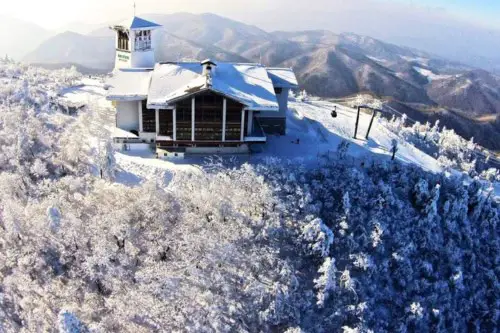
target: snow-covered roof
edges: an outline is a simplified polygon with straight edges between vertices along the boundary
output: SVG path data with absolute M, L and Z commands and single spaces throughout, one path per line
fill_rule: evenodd
M 267 71 L 275 87 L 286 88 L 298 88 L 298 82 L 295 74 L 292 69 L 288 68 L 267 68 Z
M 111 131 L 111 137 L 114 138 L 139 138 L 138 136 L 128 131 L 115 127 L 113 127 Z
M 113 72 L 111 78 L 107 80 L 106 85 L 108 91 L 107 98 L 108 100 L 123 101 L 143 100 L 147 98 L 151 79 L 152 71 L 151 69 L 121 69 Z
M 119 24 L 116 25 L 116 27 L 122 27 L 130 30 L 137 29 L 145 29 L 150 28 L 152 29 L 157 28 L 162 26 L 158 24 L 135 16 L 131 18 L 124 21 Z
M 278 105 L 272 82 L 265 67 L 255 64 L 218 63 L 216 68 L 208 77 L 202 75 L 202 67 L 200 63 L 165 63 L 156 65 L 152 76 L 148 99 L 148 108 L 163 108 L 180 99 L 205 90 L 210 90 L 235 100 L 252 110 L 271 111 L 278 111 Z

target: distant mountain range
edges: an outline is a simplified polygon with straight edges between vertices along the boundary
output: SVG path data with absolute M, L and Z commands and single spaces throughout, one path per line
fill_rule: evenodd
M 423 120 L 435 118 L 437 113 L 443 123 L 453 127 L 466 137 L 477 134 L 478 123 L 488 126 L 488 140 L 480 140 L 487 147 L 500 150 L 500 127 L 496 119 L 500 112 L 500 78 L 494 74 L 421 51 L 386 43 L 370 37 L 347 33 L 338 34 L 328 31 L 267 32 L 259 28 L 212 14 L 200 14 L 179 13 L 167 15 L 152 14 L 140 16 L 163 25 L 158 61 L 212 58 L 223 61 L 260 62 L 266 65 L 292 67 L 298 76 L 301 87 L 312 94 L 324 97 L 340 98 L 363 92 L 370 92 L 380 97 L 389 99 L 402 110 L 408 108 L 419 114 Z M 33 41 L 33 27 L 26 29 L 32 50 L 23 57 L 24 61 L 52 67 L 60 65 L 77 64 L 87 72 L 103 72 L 112 70 L 114 58 L 114 33 L 105 25 L 86 34 L 63 32 L 49 38 L 39 45 Z M 95 26 L 77 26 L 75 30 L 88 31 Z M 38 35 L 46 37 L 47 31 Z
M 35 49 L 45 40 L 51 35 L 51 32 L 37 25 L 12 18 L 0 15 L 0 56 L 5 57 L 3 56 L 7 55 L 16 59 L 20 59 L 29 52 Z

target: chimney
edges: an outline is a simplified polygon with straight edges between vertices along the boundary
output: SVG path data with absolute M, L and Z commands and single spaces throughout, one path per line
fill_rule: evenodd
M 209 59 L 207 59 L 201 62 L 201 64 L 203 70 L 202 74 L 208 77 L 213 75 L 215 71 L 216 66 L 217 66 L 214 62 Z

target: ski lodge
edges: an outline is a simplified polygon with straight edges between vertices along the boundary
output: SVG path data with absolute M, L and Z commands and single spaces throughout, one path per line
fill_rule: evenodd
M 116 31 L 116 48 L 115 69 L 106 83 L 107 98 L 116 108 L 116 125 L 119 134 L 114 136 L 115 142 L 129 148 L 138 145 L 156 146 L 158 152 L 165 156 L 175 153 L 227 153 L 247 152 L 251 144 L 265 144 L 268 135 L 284 135 L 286 130 L 286 114 L 288 110 L 288 98 L 290 89 L 298 88 L 297 80 L 292 70 L 287 68 L 268 68 L 260 64 L 215 62 L 209 59 L 199 62 L 156 62 L 155 50 L 161 46 L 157 34 L 160 25 L 134 16 L 133 19 L 110 28 Z

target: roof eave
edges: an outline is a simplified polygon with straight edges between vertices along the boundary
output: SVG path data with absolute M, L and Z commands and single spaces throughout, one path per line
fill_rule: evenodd
M 279 112 L 279 107 L 277 106 L 253 106 L 251 107 L 246 107 L 245 109 L 249 111 L 254 111 L 271 112 Z
M 294 89 L 298 89 L 300 87 L 297 85 L 289 83 L 279 84 L 280 83 L 274 84 L 273 82 L 273 86 L 276 88 Z
M 147 95 L 108 95 L 107 97 L 106 95 L 106 100 L 111 101 L 141 101 L 147 99 Z
M 151 103 L 148 101 L 147 107 L 151 109 L 162 108 L 172 108 L 174 103 L 181 100 L 191 97 L 202 92 L 208 91 L 212 91 L 224 97 L 238 102 L 243 105 L 244 109 L 254 111 L 270 111 L 275 112 L 273 111 L 279 112 L 279 105 L 273 106 L 267 106 L 251 105 L 233 96 L 228 95 L 212 87 L 208 88 L 208 87 L 193 92 L 170 99 L 165 100 L 165 102 L 153 102 Z
M 148 103 L 148 108 L 151 104 L 151 106 L 171 106 L 171 104 L 176 102 L 190 97 L 205 91 L 212 91 L 222 96 L 236 101 L 243 105 L 243 106 L 247 108 L 251 105 L 234 97 L 226 94 L 212 87 L 207 87 L 182 95 L 178 96 L 174 98 L 166 99 L 164 103 Z

